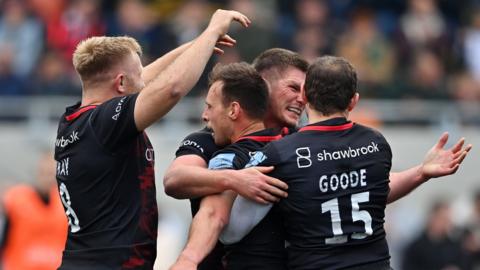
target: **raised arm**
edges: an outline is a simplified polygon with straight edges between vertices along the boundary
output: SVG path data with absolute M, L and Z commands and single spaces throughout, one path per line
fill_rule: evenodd
M 240 13 L 235 11 L 217 10 L 212 17 L 210 23 L 205 31 L 179 56 L 162 72 L 147 85 L 140 93 L 137 99 L 134 113 L 135 121 L 138 130 L 143 130 L 166 114 L 179 100 L 182 97 L 187 94 L 198 80 L 204 69 L 206 64 L 214 50 L 217 40 L 226 34 L 232 21 L 237 21 L 246 27 L 250 24 L 249 18 Z
M 179 56 L 188 48 L 192 45 L 193 41 L 184 44 L 169 52 L 162 56 L 143 68 L 142 78 L 146 85 L 148 84 L 163 71 Z M 221 48 L 221 46 L 232 47 L 235 45 L 236 41 L 229 36 L 224 34 L 216 43 L 216 47 L 214 48 L 214 52 L 218 54 L 222 54 L 225 52 Z
M 191 224 L 189 236 L 186 246 L 178 258 L 176 262 L 169 270 L 184 270 L 197 269 L 197 266 L 214 247 L 216 243 L 220 233 L 229 220 L 230 211 L 236 193 L 230 191 L 226 191 L 221 194 L 209 196 L 202 200 L 199 212 L 195 216 Z
M 449 149 L 444 149 L 445 146 L 448 140 L 448 133 L 444 133 L 436 144 L 428 151 L 421 164 L 401 172 L 390 174 L 390 192 L 387 199 L 387 203 L 391 203 L 405 196 L 416 188 L 430 179 L 450 175 L 455 173 L 466 156 L 472 147 L 471 143 L 464 148 L 465 138 L 460 139 L 454 146 Z

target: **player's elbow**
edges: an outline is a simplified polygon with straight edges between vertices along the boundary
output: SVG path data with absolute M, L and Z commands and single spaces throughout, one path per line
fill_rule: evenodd
M 165 193 L 169 196 L 178 199 L 186 199 L 186 198 L 181 192 L 181 186 L 176 176 L 174 171 L 168 171 L 165 175 L 163 180 L 164 188 Z

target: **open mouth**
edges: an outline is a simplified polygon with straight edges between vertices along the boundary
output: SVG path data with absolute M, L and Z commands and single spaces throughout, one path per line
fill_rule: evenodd
M 288 109 L 287 110 L 294 113 L 299 116 L 301 115 L 302 111 L 303 110 L 297 107 L 294 107 L 290 106 L 286 108 Z

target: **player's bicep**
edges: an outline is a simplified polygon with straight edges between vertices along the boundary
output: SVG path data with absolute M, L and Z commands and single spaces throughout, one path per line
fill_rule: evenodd
M 171 169 L 178 168 L 184 166 L 189 166 L 207 168 L 207 162 L 201 157 L 195 154 L 191 154 L 187 155 L 183 155 L 178 157 L 174 159 L 167 170 L 167 171 Z
M 134 116 L 135 122 L 137 129 L 142 131 L 164 116 L 167 112 L 171 110 L 181 97 L 177 92 L 172 90 L 172 86 L 167 83 L 160 89 L 154 89 L 152 84 L 147 85 L 139 94 L 136 103 L 134 112 Z

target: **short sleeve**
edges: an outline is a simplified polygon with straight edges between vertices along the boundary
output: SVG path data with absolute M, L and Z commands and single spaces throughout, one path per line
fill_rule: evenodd
M 218 148 L 215 144 L 213 137 L 210 132 L 204 130 L 201 131 L 195 132 L 189 135 L 185 138 L 181 142 L 179 147 L 175 153 L 176 157 L 187 155 L 196 155 L 204 159 L 207 164 L 211 158 Z
M 136 99 L 139 94 L 132 95 L 114 98 L 100 105 L 92 112 L 90 120 L 91 125 L 100 143 L 108 149 L 112 151 L 114 150 L 127 141 L 135 138 L 140 133 L 137 129 L 134 118 L 134 112 Z
M 276 143 L 272 142 L 260 150 L 253 153 L 252 154 L 249 161 L 245 166 L 245 168 L 259 166 L 272 166 L 278 164 L 280 161 L 280 157 L 274 145 Z

